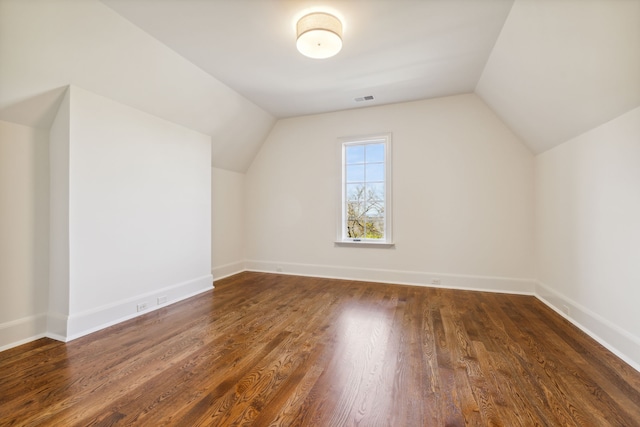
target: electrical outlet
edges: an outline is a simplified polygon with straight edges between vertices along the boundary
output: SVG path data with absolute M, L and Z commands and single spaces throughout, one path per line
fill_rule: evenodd
M 565 313 L 563 314 L 570 315 L 570 309 L 568 305 L 563 305 L 562 307 L 562 311 Z
M 433 278 L 431 282 L 432 284 L 436 285 L 440 285 L 441 283 L 441 279 L 439 278 Z
M 148 307 L 148 303 L 146 302 L 144 302 L 137 305 L 137 310 L 138 312 L 146 310 Z
M 277 272 L 282 272 L 283 270 L 282 266 L 277 266 L 276 269 Z
M 167 302 L 167 296 L 161 296 L 157 298 L 157 304 L 159 305 L 163 304 Z

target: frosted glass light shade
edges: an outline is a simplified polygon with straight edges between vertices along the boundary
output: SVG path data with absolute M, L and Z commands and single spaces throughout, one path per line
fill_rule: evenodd
M 311 58 L 322 59 L 333 56 L 341 50 L 342 46 L 342 24 L 340 20 L 334 16 L 326 13 L 317 12 L 306 15 L 299 20 L 297 24 L 297 49 L 304 55 Z

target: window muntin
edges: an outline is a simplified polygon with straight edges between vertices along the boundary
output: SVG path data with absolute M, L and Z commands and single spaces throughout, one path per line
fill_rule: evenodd
M 390 135 L 382 135 L 373 137 L 341 140 L 342 160 L 341 203 L 341 214 L 339 240 L 346 242 L 356 242 L 387 243 L 391 242 L 390 201 Z

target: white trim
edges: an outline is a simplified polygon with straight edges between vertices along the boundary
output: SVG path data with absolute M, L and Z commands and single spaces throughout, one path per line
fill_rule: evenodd
M 25 344 L 35 341 L 42 338 L 48 337 L 49 336 L 45 333 L 41 334 L 39 334 L 22 339 L 0 346 L 0 352 Z
M 160 289 L 125 299 L 78 313 L 73 313 L 68 317 L 66 334 L 62 335 L 65 341 L 70 341 L 91 333 L 150 312 L 168 305 L 191 297 L 206 291 L 213 289 L 213 278 L 210 274 Z M 148 309 L 138 312 L 137 305 L 144 302 L 148 303 Z M 157 305 L 157 297 L 166 297 L 166 302 Z
M 546 305 L 566 319 L 639 372 L 640 372 L 640 339 L 622 328 L 589 309 L 552 289 L 543 283 L 537 280 L 535 296 Z M 566 314 L 562 309 L 563 305 L 569 309 L 570 314 Z
M 52 339 L 58 341 L 63 342 L 65 342 L 70 341 L 66 339 L 65 336 L 49 332 L 44 333 L 44 337 Z
M 371 243 L 393 245 L 393 214 L 392 153 L 392 132 L 381 132 L 376 134 L 342 137 L 338 138 L 338 163 L 341 171 L 337 178 L 337 192 L 338 202 L 336 205 L 337 210 L 336 217 L 336 243 L 346 243 L 342 246 L 351 246 L 347 243 Z M 380 143 L 384 143 L 385 151 L 385 175 L 384 182 L 385 186 L 384 239 L 381 241 L 366 239 L 359 241 L 355 241 L 344 236 L 346 224 L 344 216 L 346 199 L 346 187 L 345 176 L 346 172 L 345 151 L 345 146 L 350 145 L 356 145 L 375 142 Z
M 376 248 L 395 248 L 395 243 L 391 242 L 379 242 L 368 240 L 361 241 L 357 240 L 353 240 L 351 241 L 335 241 L 333 245 L 340 247 L 353 247 Z
M 47 317 L 45 313 L 29 316 L 17 319 L 0 324 L 0 352 L 35 340 L 45 336 L 46 328 L 46 323 Z
M 245 266 L 247 271 L 266 272 L 284 274 L 352 280 L 356 280 L 405 285 L 423 286 L 452 289 L 533 295 L 536 283 L 534 279 L 467 275 L 459 275 L 443 273 L 407 271 L 383 269 L 360 268 L 345 266 L 340 266 L 288 263 L 267 261 L 247 260 Z M 433 279 L 440 279 L 440 284 L 434 284 Z
M 67 334 L 68 320 L 69 316 L 66 314 L 54 312 L 47 312 L 47 325 L 46 332 L 47 336 L 60 341 L 65 341 L 65 337 Z
M 234 262 L 214 267 L 212 270 L 212 274 L 214 281 L 222 279 L 236 274 L 244 271 L 244 261 Z
M 213 289 L 213 275 L 207 275 L 133 297 L 71 315 L 67 315 L 62 313 L 50 312 L 14 320 L 0 324 L 0 351 L 5 350 L 45 337 L 59 341 L 66 342 L 144 314 Z M 137 304 L 146 302 L 150 305 L 147 310 L 137 312 Z M 158 297 L 167 297 L 166 302 L 157 305 Z

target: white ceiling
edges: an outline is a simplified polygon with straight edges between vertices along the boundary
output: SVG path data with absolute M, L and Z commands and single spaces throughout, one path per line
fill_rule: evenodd
M 540 153 L 621 115 L 640 105 L 640 0 L 517 0 L 514 4 L 475 91 L 535 153 Z
M 406 0 L 213 0 L 101 0 L 121 15 L 274 116 L 280 118 L 436 97 L 476 91 L 535 153 L 540 153 L 640 105 L 640 0 L 634 0 Z M 318 9 L 333 13 L 344 22 L 344 48 L 337 56 L 326 60 L 314 60 L 303 57 L 295 50 L 295 22 L 304 14 Z M 357 103 L 353 98 L 374 95 L 374 101 Z
M 476 92 L 535 153 L 540 153 L 612 119 L 640 105 L 640 0 L 153 0 L 0 0 L 0 119 L 47 129 L 67 85 L 71 84 L 211 136 L 213 166 L 245 172 L 277 118 Z M 302 14 L 321 9 L 338 15 L 344 22 L 344 48 L 336 57 L 325 60 L 307 59 L 295 50 L 295 22 Z M 373 94 L 375 101 L 356 103 L 354 98 Z
M 101 0 L 109 7 L 184 57 L 278 118 L 295 116 L 472 92 L 476 85 L 511 7 L 512 0 L 324 0 L 320 1 L 300 0 Z M 341 18 L 344 27 L 343 50 L 335 57 L 324 60 L 309 59 L 298 53 L 295 46 L 295 24 L 300 16 L 315 10 L 328 11 Z M 373 94 L 375 101 L 356 103 L 354 98 Z

